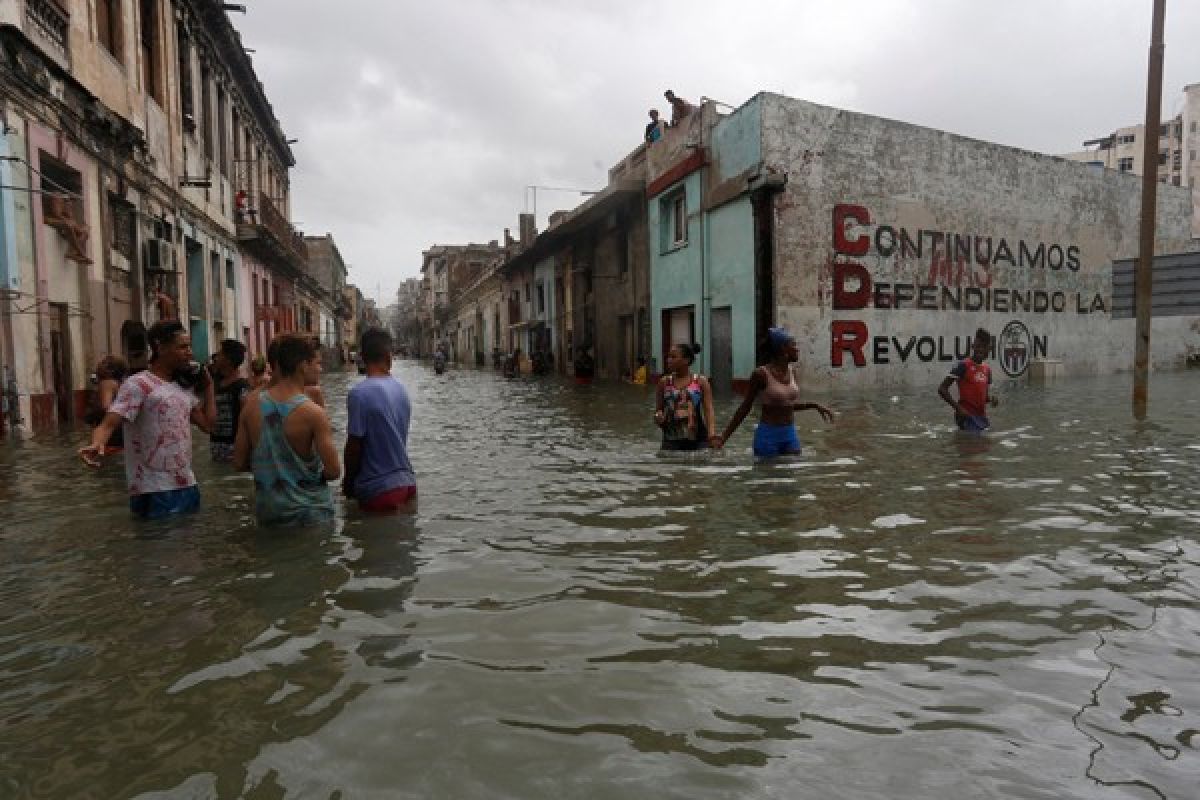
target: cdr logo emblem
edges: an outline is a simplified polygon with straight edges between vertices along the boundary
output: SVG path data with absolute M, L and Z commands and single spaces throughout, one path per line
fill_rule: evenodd
M 1026 326 L 1019 321 L 1013 320 L 1006 325 L 1000 335 L 997 349 L 1003 370 L 1011 377 L 1018 377 L 1024 374 L 1028 367 L 1032 345 L 1032 338 Z

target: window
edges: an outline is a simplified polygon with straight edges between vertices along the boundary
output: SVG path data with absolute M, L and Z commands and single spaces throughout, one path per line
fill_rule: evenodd
M 1162 150 L 1159 154 L 1159 164 L 1163 165 L 1167 163 L 1169 154 L 1167 150 Z
M 1172 184 L 1176 186 L 1180 186 L 1181 184 L 1181 180 L 1180 176 L 1177 175 L 1172 178 Z
M 40 187 L 43 215 L 49 224 L 49 219 L 70 220 L 82 224 L 84 217 L 84 207 L 81 197 L 83 186 L 81 173 L 41 150 L 39 164 L 39 171 L 41 175 Z
M 186 29 L 180 24 L 177 28 L 177 45 L 181 118 L 184 130 L 189 133 L 195 131 L 194 91 L 191 68 L 191 48 Z
M 224 317 L 223 310 L 223 293 L 221 290 L 221 279 L 220 256 L 216 253 L 210 253 L 212 297 L 212 320 L 219 320 Z
M 119 62 L 123 63 L 122 53 L 123 47 L 123 29 L 121 13 L 122 0 L 96 0 L 96 22 L 97 38 L 106 50 Z
M 108 195 L 111 226 L 110 237 L 111 235 L 110 248 L 118 252 L 131 264 L 136 263 L 136 208 L 112 193 Z
M 545 296 L 544 285 L 541 283 L 537 283 L 537 310 L 539 314 L 545 313 Z
M 672 244 L 679 244 L 685 243 L 687 239 L 687 226 L 686 197 L 681 191 L 672 201 Z
M 163 102 L 163 94 L 161 82 L 159 25 L 158 16 L 158 0 L 140 0 L 140 16 L 143 82 L 145 91 L 161 106 Z
M 210 91 L 211 74 L 208 69 L 201 67 L 201 86 L 200 121 L 205 157 L 211 161 L 214 155 L 213 124 Z
M 1131 172 L 1133 169 L 1133 158 L 1128 157 L 1119 159 L 1118 166 L 1119 171 L 1124 172 Z
M 1164 124 L 1160 125 L 1160 136 L 1170 136 L 1170 126 L 1169 122 Z
M 226 113 L 226 94 L 223 87 L 217 86 L 217 100 L 215 124 L 216 128 L 219 167 L 222 174 L 229 177 L 228 160 L 227 128 L 225 123 Z
M 233 169 L 237 185 L 236 189 L 246 189 L 244 182 L 240 180 L 242 169 L 242 149 L 241 145 L 243 136 L 240 117 L 236 109 L 231 112 L 232 146 L 232 151 Z
M 225 263 L 226 279 L 226 289 L 235 290 L 235 275 L 234 262 L 228 258 Z
M 1119 137 L 1118 140 L 1118 144 L 1133 144 L 1136 140 L 1136 135 L 1132 134 L 1127 134 Z
M 660 214 L 659 226 L 660 230 L 661 249 L 663 252 L 687 245 L 687 217 L 686 192 L 681 188 L 661 199 L 659 208 Z

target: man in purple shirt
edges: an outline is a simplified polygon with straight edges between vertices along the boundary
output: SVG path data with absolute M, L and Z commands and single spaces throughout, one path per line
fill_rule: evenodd
M 368 377 L 351 389 L 347 399 L 348 411 L 348 436 L 344 452 L 345 474 L 342 493 L 356 499 L 363 510 L 377 512 L 416 511 L 417 497 L 416 480 L 407 453 L 407 443 L 411 414 L 411 405 L 406 388 L 391 376 L 393 338 L 385 329 L 371 328 L 362 335 L 360 351 Z

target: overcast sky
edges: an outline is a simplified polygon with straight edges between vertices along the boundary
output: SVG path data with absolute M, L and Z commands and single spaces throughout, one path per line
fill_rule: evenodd
M 419 275 L 421 251 L 431 245 L 500 239 L 526 205 L 528 184 L 592 189 L 604 186 L 607 168 L 639 144 L 649 107 L 667 108 L 661 92 L 668 88 L 693 101 L 704 95 L 736 106 L 763 90 L 1044 152 L 1078 150 L 1082 141 L 1143 120 L 1151 0 L 728 0 L 724 2 L 528 0 L 245 0 L 249 14 L 231 14 L 287 135 L 298 139 L 293 177 L 293 217 L 308 234 L 331 232 L 363 293 L 391 303 L 400 279 Z M 1200 2 L 1167 0 L 1163 118 L 1179 113 L 1183 85 L 1200 81 Z M 572 207 L 586 197 L 538 190 L 539 226 L 551 209 Z

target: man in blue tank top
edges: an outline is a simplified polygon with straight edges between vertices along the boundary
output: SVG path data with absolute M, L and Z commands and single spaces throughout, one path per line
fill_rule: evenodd
M 411 405 L 406 388 L 391 376 L 393 341 L 387 330 L 372 327 L 362 335 L 360 352 L 365 364 L 367 378 L 351 389 L 347 399 L 348 413 L 348 435 L 344 453 L 346 475 L 343 485 L 343 494 L 357 499 L 362 510 L 377 512 L 416 511 L 416 478 L 406 451 L 411 415 Z

